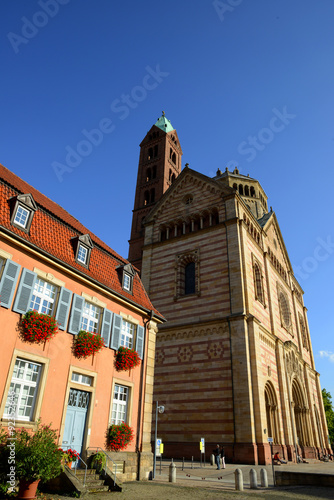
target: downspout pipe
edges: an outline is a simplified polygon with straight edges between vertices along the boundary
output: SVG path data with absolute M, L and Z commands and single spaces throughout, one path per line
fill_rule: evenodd
M 235 411 L 234 388 L 233 366 L 232 343 L 232 332 L 230 318 L 227 318 L 228 324 L 229 333 L 230 351 L 230 358 L 231 380 L 232 397 L 233 419 L 233 460 L 234 462 L 235 450 L 236 440 L 235 417 Z M 231 290 L 230 267 L 229 248 L 228 233 L 228 229 L 226 223 L 224 223 L 226 235 L 227 260 L 228 262 L 228 277 L 229 291 L 229 295 L 230 317 L 232 314 L 232 303 Z M 226 202 L 225 204 L 225 212 L 226 210 Z
M 145 382 L 145 374 L 146 372 L 145 367 L 147 367 L 147 363 L 148 362 L 144 363 L 144 358 L 146 349 L 147 327 L 148 323 L 152 320 L 154 313 L 152 309 L 150 312 L 150 318 L 144 321 L 145 333 L 144 338 L 143 355 L 143 359 L 141 365 L 140 392 L 139 390 L 139 405 L 138 403 L 139 410 L 138 414 L 137 435 L 136 441 L 137 463 L 137 480 L 141 480 L 140 473 L 140 462 L 141 458 L 142 438 L 141 428 L 142 426 L 143 402 L 143 398 Z

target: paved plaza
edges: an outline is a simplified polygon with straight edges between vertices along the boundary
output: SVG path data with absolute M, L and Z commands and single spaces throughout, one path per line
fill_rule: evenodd
M 225 488 L 228 490 L 235 490 L 235 470 L 238 469 L 242 470 L 245 491 L 250 488 L 250 480 L 249 478 L 250 470 L 253 469 L 257 472 L 258 486 L 261 487 L 260 476 L 261 469 L 265 469 L 267 473 L 269 487 L 274 487 L 273 472 L 273 467 L 268 465 L 267 466 L 259 465 L 258 466 L 234 464 L 226 464 L 226 468 L 218 470 L 213 466 L 207 463 L 205 465 L 197 462 L 192 463 L 186 460 L 183 467 L 182 461 L 174 461 L 176 469 L 177 484 L 185 486 L 198 486 L 200 482 L 202 486 Z M 292 471 L 327 474 L 334 474 L 334 462 L 321 462 L 317 461 L 312 463 L 295 464 L 289 463 L 286 465 L 274 466 L 274 470 L 285 471 Z M 171 461 L 167 460 L 162 462 L 160 474 L 160 462 L 157 460 L 156 475 L 154 482 L 161 483 L 169 482 L 169 468 Z M 334 500 L 334 488 L 332 497 Z
M 169 483 L 169 470 L 170 460 L 164 460 L 161 465 L 161 474 L 160 470 L 160 462 L 157 461 L 156 478 L 151 481 L 132 482 L 124 483 L 122 492 L 89 494 L 84 500 L 209 500 L 221 499 L 228 500 L 240 500 L 248 497 L 252 500 L 279 500 L 283 499 L 301 500 L 334 499 L 334 488 L 324 487 L 299 486 L 283 487 L 274 487 L 273 483 L 272 466 L 258 466 L 226 464 L 226 469 L 216 471 L 216 466 L 206 465 L 201 467 L 200 463 L 185 462 L 184 467 L 181 461 L 176 461 L 176 484 Z M 334 463 L 317 462 L 306 464 L 291 464 L 275 466 L 275 469 L 292 471 L 327 474 L 334 474 Z M 244 484 L 244 492 L 235 492 L 235 479 L 234 472 L 238 468 L 243 472 Z M 250 489 L 249 480 L 249 473 L 252 468 L 257 471 L 258 483 L 258 490 Z M 268 488 L 261 487 L 260 478 L 260 471 L 263 467 L 267 470 L 268 480 Z M 44 498 L 48 500 L 69 500 L 71 497 L 47 494 Z

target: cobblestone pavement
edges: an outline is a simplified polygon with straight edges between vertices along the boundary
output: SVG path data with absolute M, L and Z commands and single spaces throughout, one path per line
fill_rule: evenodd
M 183 470 L 181 462 L 176 462 L 176 484 L 169 483 L 169 461 L 162 464 L 160 475 L 160 464 L 157 465 L 156 478 L 152 481 L 131 482 L 123 483 L 123 492 L 89 494 L 84 500 L 200 500 L 204 499 L 211 500 L 219 499 L 234 500 L 244 499 L 248 497 L 252 500 L 273 500 L 288 499 L 299 500 L 334 499 L 334 488 L 302 486 L 290 487 L 273 487 L 272 467 L 227 464 L 225 470 L 219 470 L 207 464 L 203 468 L 196 462 L 191 469 L 191 464 L 187 464 Z M 279 470 L 283 470 L 330 474 L 334 474 L 334 462 L 324 463 L 320 462 L 315 464 L 291 464 L 279 466 Z M 244 492 L 235 492 L 235 485 L 234 472 L 236 468 L 242 469 L 244 480 Z M 249 472 L 253 467 L 257 472 L 259 488 L 255 490 L 249 488 Z M 260 471 L 263 467 L 267 470 L 269 487 L 264 489 L 260 485 Z M 54 495 L 45 495 L 47 500 L 69 500 L 69 497 Z
M 334 499 L 334 493 L 333 488 L 316 487 L 305 487 L 253 490 L 245 489 L 244 492 L 237 492 L 223 488 L 208 488 L 203 486 L 195 487 L 182 486 L 150 482 L 139 482 L 125 483 L 122 492 L 102 493 L 91 494 L 85 497 L 84 500 L 189 500 L 214 500 L 218 499 L 231 500 L 244 500 L 249 497 L 249 500 L 301 500 Z M 73 500 L 73 497 L 69 497 L 54 495 L 46 495 L 47 500 Z

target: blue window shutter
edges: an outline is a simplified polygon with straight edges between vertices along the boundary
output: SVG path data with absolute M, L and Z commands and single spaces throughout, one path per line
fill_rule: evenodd
M 74 295 L 71 312 L 69 325 L 68 332 L 74 334 L 78 334 L 80 327 L 82 315 L 83 308 L 85 299 L 82 297 L 76 294 L 74 294 Z
M 23 314 L 25 314 L 29 309 L 33 290 L 36 279 L 37 274 L 24 268 L 22 272 L 20 281 L 14 303 L 13 311 Z
M 72 296 L 72 292 L 62 287 L 60 291 L 59 301 L 55 318 L 58 323 L 60 331 L 61 330 L 65 330 L 66 328 L 69 313 L 71 300 Z
M 118 350 L 118 349 L 120 345 L 121 327 L 122 323 L 122 317 L 114 313 L 113 317 L 112 338 L 111 337 L 110 347 L 113 349 Z
M 109 344 L 111 329 L 113 314 L 112 312 L 106 309 L 104 309 L 103 319 L 102 323 L 101 332 L 101 336 L 104 340 L 105 342 L 105 346 L 109 347 Z
M 141 359 L 143 359 L 144 338 L 145 328 L 139 325 L 138 325 L 137 329 L 136 346 L 136 350 L 138 353 Z
M 0 299 L 2 307 L 9 308 L 11 304 L 19 272 L 21 266 L 17 264 L 10 260 L 7 260 L 4 269 L 2 277 L 0 283 Z

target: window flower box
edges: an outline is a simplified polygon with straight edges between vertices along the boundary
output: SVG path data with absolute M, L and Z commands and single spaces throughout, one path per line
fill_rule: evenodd
M 73 342 L 73 353 L 75 357 L 85 359 L 90 356 L 100 351 L 104 346 L 104 339 L 100 335 L 91 333 L 84 330 L 80 330 L 78 334 L 74 337 Z
M 34 311 L 28 311 L 22 318 L 19 325 L 20 332 L 24 340 L 31 343 L 35 343 L 39 344 L 47 341 L 54 337 L 58 332 L 58 324 L 56 320 L 51 316 Z
M 118 350 L 115 354 L 115 367 L 117 371 L 125 371 L 135 367 L 139 365 L 141 361 L 138 353 L 134 349 L 130 349 L 122 346 L 120 346 Z
M 107 439 L 106 446 L 108 450 L 113 451 L 119 451 L 125 449 L 128 445 L 134 438 L 134 433 L 132 428 L 124 422 L 118 425 L 115 424 L 111 425 L 107 432 Z

